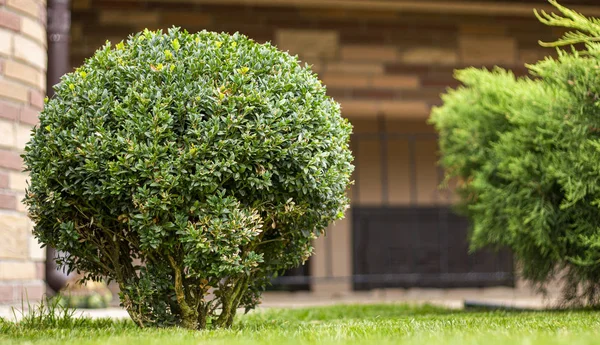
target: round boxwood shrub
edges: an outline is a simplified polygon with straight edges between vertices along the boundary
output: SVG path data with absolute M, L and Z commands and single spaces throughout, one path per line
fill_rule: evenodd
M 32 179 L 25 198 L 35 225 L 34 234 L 44 243 L 66 253 L 57 260 L 69 269 L 84 272 L 86 280 L 106 277 L 119 283 L 122 303 L 138 326 L 180 325 L 194 329 L 231 325 L 237 308 L 254 308 L 263 289 L 274 275 L 304 262 L 312 252 L 311 242 L 334 220 L 342 218 L 348 203 L 346 192 L 353 167 L 349 143 L 352 126 L 340 116 L 340 105 L 326 95 L 326 89 L 309 68 L 300 66 L 298 60 L 268 44 L 258 44 L 240 34 L 229 35 L 203 31 L 193 34 L 174 28 L 165 33 L 145 30 L 112 47 L 109 42 L 72 73 L 66 74 L 55 88 L 56 96 L 47 102 L 23 159 Z

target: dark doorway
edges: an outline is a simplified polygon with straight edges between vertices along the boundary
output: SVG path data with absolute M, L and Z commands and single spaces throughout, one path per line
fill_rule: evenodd
M 354 288 L 358 290 L 385 288 L 433 287 L 438 288 L 502 286 L 514 286 L 512 254 L 506 250 L 497 251 L 483 250 L 469 255 L 467 236 L 468 228 L 468 220 L 453 213 L 449 207 L 353 207 Z
M 268 289 L 268 291 L 310 291 L 310 258 L 302 265 L 298 267 L 291 269 L 287 270 L 282 276 L 276 277 L 272 279 L 272 285 Z

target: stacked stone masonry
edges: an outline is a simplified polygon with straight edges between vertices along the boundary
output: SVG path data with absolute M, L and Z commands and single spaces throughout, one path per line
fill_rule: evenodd
M 31 129 L 37 122 L 38 114 L 43 106 L 46 87 L 47 49 L 46 36 L 46 0 L 0 0 L 0 303 L 19 303 L 22 299 L 39 300 L 45 291 L 44 276 L 44 268 L 45 252 L 31 235 L 32 223 L 27 217 L 25 208 L 21 201 L 24 197 L 27 176 L 23 171 L 21 155 L 29 137 Z
M 199 1 L 73 0 L 71 61 L 74 67 L 79 65 L 107 40 L 117 42 L 142 29 L 166 29 L 174 25 L 193 31 L 206 30 L 243 33 L 258 41 L 269 41 L 312 65 L 327 86 L 328 92 L 342 104 L 344 117 L 374 117 L 380 115 L 395 118 L 423 120 L 429 116 L 430 107 L 440 104 L 439 94 L 449 87 L 458 86 L 452 75 L 455 69 L 470 66 L 491 68 L 496 65 L 511 69 L 518 75 L 527 74 L 524 63 L 537 61 L 554 50 L 539 47 L 538 40 L 553 40 L 561 33 L 545 27 L 536 20 L 532 13 L 527 16 L 460 15 L 455 14 L 323 8 L 298 8 L 286 6 L 201 5 Z

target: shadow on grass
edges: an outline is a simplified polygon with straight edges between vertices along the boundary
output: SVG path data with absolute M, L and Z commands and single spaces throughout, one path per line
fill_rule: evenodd
M 533 308 L 510 306 L 500 304 L 472 302 L 465 301 L 464 307 L 464 311 L 472 313 L 477 312 L 481 313 L 500 312 L 517 314 L 528 313 L 541 313 L 550 314 L 571 313 L 578 312 L 576 313 L 595 312 L 600 311 L 600 306 L 581 307 L 565 306 L 560 306 L 544 308 Z

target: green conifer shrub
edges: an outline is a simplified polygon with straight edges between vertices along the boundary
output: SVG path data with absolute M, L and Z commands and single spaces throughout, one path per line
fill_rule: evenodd
M 311 242 L 334 220 L 342 218 L 348 203 L 346 192 L 353 167 L 349 145 L 351 124 L 340 116 L 340 105 L 327 96 L 323 85 L 309 68 L 300 66 L 298 60 L 268 44 L 258 44 L 244 36 L 203 32 L 191 34 L 173 27 L 167 33 L 144 31 L 113 47 L 108 43 L 72 73 L 66 74 L 55 88 L 57 95 L 47 102 L 23 157 L 31 178 L 25 200 L 35 224 L 34 235 L 42 242 L 66 253 L 59 262 L 93 280 L 107 277 L 119 284 L 122 304 L 140 327 L 179 325 L 192 329 L 231 326 L 237 307 L 251 309 L 258 303 L 261 291 L 274 275 L 304 262 L 312 252 Z
M 439 132 L 443 166 L 449 179 L 454 178 L 459 181 L 460 207 L 472 220 L 471 242 L 473 249 L 485 246 L 507 246 L 513 250 L 522 268 L 522 275 L 543 290 L 558 274 L 563 276 L 565 302 L 600 305 L 600 115 L 600 20 L 587 18 L 551 1 L 565 17 L 545 13 L 537 14 L 542 23 L 576 29 L 549 46 L 585 44 L 584 50 L 559 50 L 557 59 L 549 58 L 528 66 L 533 77 L 515 78 L 511 72 L 497 68 L 492 71 L 470 68 L 456 72 L 456 78 L 465 85 L 443 95 L 444 104 L 433 111 L 431 121 Z

